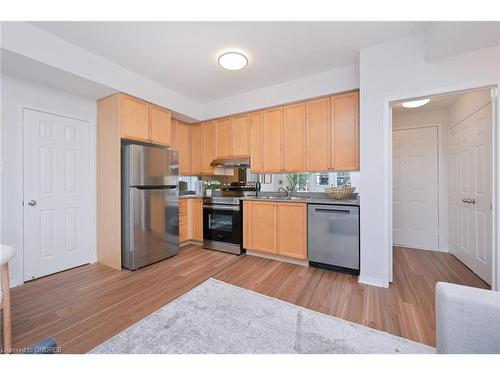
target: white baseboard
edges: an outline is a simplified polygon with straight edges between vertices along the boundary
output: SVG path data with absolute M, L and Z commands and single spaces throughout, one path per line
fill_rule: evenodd
M 389 282 L 379 279 L 360 275 L 358 278 L 358 282 L 361 283 L 365 284 L 379 287 L 388 288 L 389 286 Z
M 410 250 L 415 250 L 432 251 L 449 253 L 450 251 L 447 249 L 440 248 L 426 249 L 422 249 L 414 247 L 412 247 L 404 245 L 393 244 L 394 247 L 397 247 Z

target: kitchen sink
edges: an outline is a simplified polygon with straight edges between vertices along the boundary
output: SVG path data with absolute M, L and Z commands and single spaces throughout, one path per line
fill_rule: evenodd
M 276 197 L 272 196 L 268 196 L 264 197 L 259 197 L 259 199 L 277 200 L 307 200 L 312 198 L 291 197 L 284 197 L 280 196 Z

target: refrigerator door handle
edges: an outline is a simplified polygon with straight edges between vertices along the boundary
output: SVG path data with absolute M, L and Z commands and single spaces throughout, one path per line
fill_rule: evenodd
M 165 189 L 170 190 L 175 189 L 178 187 L 175 185 L 155 185 L 151 186 L 145 185 L 141 185 L 143 186 L 131 186 L 140 190 L 158 190 Z

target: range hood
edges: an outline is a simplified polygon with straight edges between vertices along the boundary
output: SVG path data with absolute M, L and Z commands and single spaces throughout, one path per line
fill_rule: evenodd
M 221 158 L 213 160 L 210 165 L 213 167 L 234 168 L 249 168 L 250 166 L 250 158 L 248 157 L 236 157 L 232 158 Z

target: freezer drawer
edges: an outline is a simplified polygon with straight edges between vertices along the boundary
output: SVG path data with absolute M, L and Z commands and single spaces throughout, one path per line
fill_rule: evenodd
M 327 205 L 316 205 L 310 204 L 308 207 L 308 257 L 311 265 L 322 266 L 327 266 L 352 273 L 359 274 L 359 207 L 355 206 Z
M 133 270 L 175 255 L 179 252 L 178 188 L 172 188 L 158 187 L 160 188 L 128 188 L 127 203 L 124 208 L 122 240 L 122 263 L 124 267 Z

